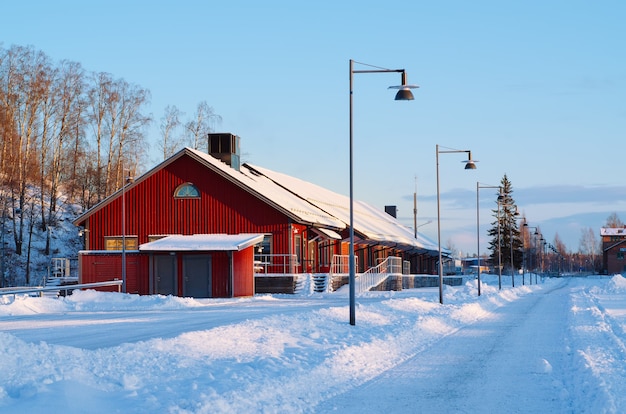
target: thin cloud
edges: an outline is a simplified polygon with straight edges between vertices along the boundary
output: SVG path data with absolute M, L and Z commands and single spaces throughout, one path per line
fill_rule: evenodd
M 512 197 L 517 205 L 522 208 L 526 205 L 585 203 L 593 203 L 605 205 L 626 202 L 626 186 L 590 186 L 568 185 L 549 186 L 518 188 L 513 187 Z M 440 199 L 450 208 L 468 209 L 476 206 L 476 189 L 472 190 L 456 188 L 440 193 Z M 436 194 L 423 194 L 418 197 L 423 202 L 436 201 Z M 489 201 L 491 195 L 495 201 L 496 195 L 496 189 L 493 194 L 485 193 L 480 195 L 481 203 Z M 405 201 L 413 201 L 413 194 L 402 196 Z
M 513 197 L 518 205 L 529 204 L 549 204 L 572 203 L 578 203 L 582 202 L 604 204 L 609 203 L 614 204 L 622 201 L 626 201 L 626 186 L 595 186 L 591 187 L 571 185 L 554 185 L 556 186 L 534 187 L 525 188 L 514 190 Z

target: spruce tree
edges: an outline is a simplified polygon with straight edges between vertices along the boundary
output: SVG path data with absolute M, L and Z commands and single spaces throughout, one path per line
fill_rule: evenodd
M 503 273 L 510 274 L 511 268 L 511 245 L 513 254 L 513 270 L 520 269 L 523 264 L 523 243 L 518 223 L 519 216 L 517 211 L 517 207 L 512 196 L 513 191 L 511 183 L 505 173 L 501 181 L 501 191 L 496 200 L 496 208 L 492 211 L 495 219 L 492 223 L 492 228 L 488 231 L 488 235 L 492 237 L 489 246 L 492 263 L 497 272 L 498 261 L 498 248 L 501 252 L 500 261 Z

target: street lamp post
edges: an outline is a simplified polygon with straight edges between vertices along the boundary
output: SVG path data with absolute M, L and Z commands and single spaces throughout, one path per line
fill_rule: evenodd
M 128 176 L 124 178 L 122 185 L 122 216 L 121 220 L 122 234 L 122 292 L 127 293 L 126 260 L 126 231 L 125 224 L 126 226 L 125 192 L 126 186 L 130 183 L 132 179 L 129 172 Z M 126 170 L 122 170 L 123 174 Z
M 125 180 L 122 184 L 122 216 L 121 220 L 122 234 L 122 259 L 121 257 L 122 265 L 122 292 L 126 293 L 126 251 L 125 228 L 125 189 L 126 185 Z
M 543 282 L 544 268 L 544 259 L 547 254 L 546 245 L 547 247 L 547 242 L 542 236 L 540 241 L 541 243 L 541 268 L 542 280 Z
M 350 220 L 349 227 L 349 284 L 350 316 L 349 314 L 350 325 L 355 325 L 355 275 L 356 271 L 355 267 L 354 244 L 354 208 L 353 185 L 353 80 L 354 74 L 361 73 L 401 73 L 401 85 L 388 87 L 391 89 L 399 89 L 394 100 L 413 100 L 414 98 L 411 89 L 417 88 L 417 85 L 410 85 L 406 83 L 406 73 L 404 69 L 389 69 L 379 68 L 352 60 L 349 61 L 349 200 Z M 354 63 L 370 67 L 376 69 L 354 70 Z
M 511 273 L 512 283 L 512 287 L 515 287 L 515 281 L 513 259 L 514 257 L 513 252 L 513 248 L 512 229 L 515 218 L 519 214 L 516 209 L 515 212 L 511 214 L 506 217 L 507 219 L 509 230 L 510 259 Z M 500 203 L 499 206 L 506 207 L 515 207 L 515 205 L 513 204 Z M 499 225 L 499 218 L 498 223 Z M 500 212 L 500 207 L 499 210 Z
M 471 150 L 456 150 L 454 149 L 440 150 L 438 143 L 436 146 L 436 167 L 437 201 L 437 211 L 438 233 L 438 257 L 439 261 L 438 265 L 439 285 L 439 300 L 440 304 L 443 304 L 443 266 L 442 259 L 441 236 L 440 202 L 440 186 L 439 163 L 439 154 L 448 153 L 468 153 L 468 159 L 464 161 L 465 165 L 465 169 L 476 169 L 475 161 L 472 159 Z
M 536 231 L 532 234 L 535 236 L 535 240 L 532 244 L 531 249 L 535 250 L 536 248 L 536 239 L 539 234 L 538 227 L 530 226 L 529 227 L 528 223 L 524 223 L 523 227 L 527 228 L 528 230 L 533 229 Z M 532 274 L 531 272 L 529 279 L 531 286 L 532 284 Z M 537 263 L 536 253 L 535 251 L 535 267 Z M 532 254 L 531 256 L 531 262 L 532 260 Z
M 480 185 L 480 182 L 477 182 L 477 241 L 477 268 L 478 296 L 482 295 L 481 294 L 481 281 L 480 274 L 481 270 L 480 261 L 480 226 L 479 221 L 480 223 L 479 204 L 479 190 L 485 188 L 496 188 L 500 189 L 500 195 L 502 191 L 502 186 Z
M 535 285 L 537 282 L 537 273 L 539 270 L 540 261 L 539 246 L 542 240 L 543 240 L 543 236 L 541 234 L 538 229 L 537 229 L 534 235 L 533 249 L 534 257 L 535 263 L 534 261 L 534 265 Z M 532 274 L 531 276 L 531 281 L 532 279 Z
M 502 288 L 502 281 L 501 283 L 502 275 L 502 271 L 501 238 L 500 212 L 501 208 L 501 203 L 503 196 L 501 193 L 497 201 L 498 208 L 497 213 L 497 220 L 498 242 L 498 280 L 499 290 L 503 289 Z
M 526 254 L 526 246 L 524 234 L 523 229 L 523 227 L 527 225 L 525 216 L 523 219 L 524 223 L 521 228 L 520 233 L 522 241 L 522 266 L 521 264 L 522 272 L 522 284 L 524 287 L 525 283 L 525 275 L 527 255 Z
M 513 240 L 512 235 L 513 237 L 512 229 L 516 219 L 518 219 L 514 216 L 520 216 L 517 210 L 517 208 L 511 217 L 510 215 L 509 226 L 509 233 L 510 255 L 510 259 L 512 283 L 512 287 L 515 287 L 514 264 L 514 257 Z

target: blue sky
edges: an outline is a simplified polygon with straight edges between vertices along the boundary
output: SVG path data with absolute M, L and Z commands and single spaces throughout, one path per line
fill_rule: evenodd
M 436 241 L 436 146 L 472 151 L 479 163 L 476 171 L 463 171 L 464 154 L 440 154 L 440 173 L 442 242 L 470 254 L 476 251 L 476 184 L 497 186 L 505 173 L 513 185 L 513 198 L 531 226 L 539 226 L 550 243 L 557 232 L 570 250 L 577 252 L 582 228 L 599 229 L 613 211 L 626 222 L 626 187 L 622 173 L 626 133 L 626 55 L 624 51 L 626 3 L 619 1 L 403 1 L 391 3 L 376 1 L 221 1 L 23 1 L 2 5 L 1 46 L 31 45 L 57 61 L 64 59 L 80 62 L 88 71 L 107 72 L 150 90 L 152 97 L 150 111 L 155 121 L 150 133 L 154 163 L 158 162 L 159 123 L 166 105 L 174 105 L 191 117 L 198 103 L 205 100 L 223 120 L 215 129 L 242 137 L 242 160 L 301 178 L 344 194 L 348 194 L 349 59 L 391 69 L 406 68 L 409 82 L 420 85 L 412 102 L 396 102 L 387 86 L 399 84 L 399 74 L 354 74 L 354 197 L 380 207 L 397 204 L 400 221 L 413 226 L 413 193 L 417 186 L 418 218 L 419 230 Z M 487 249 L 486 228 L 493 219 L 496 190 L 482 189 L 480 193 L 481 253 Z

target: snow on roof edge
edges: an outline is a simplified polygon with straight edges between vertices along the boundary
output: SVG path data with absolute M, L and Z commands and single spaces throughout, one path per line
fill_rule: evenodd
M 239 251 L 259 243 L 263 240 L 264 234 L 260 233 L 242 233 L 238 234 L 206 234 L 184 235 L 173 235 L 162 238 L 155 241 L 142 244 L 138 247 L 140 251 Z

